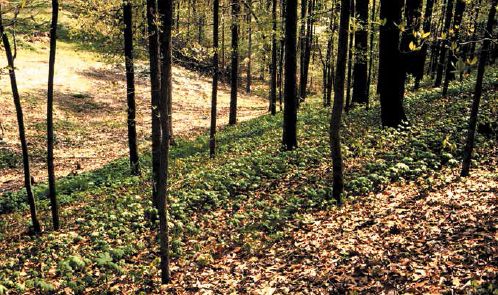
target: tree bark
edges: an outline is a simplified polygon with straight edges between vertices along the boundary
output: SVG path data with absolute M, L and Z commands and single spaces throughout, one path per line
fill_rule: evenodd
M 252 0 L 248 0 L 247 4 L 248 6 L 247 18 L 248 30 L 248 48 L 247 57 L 248 59 L 246 71 L 246 92 L 248 95 L 251 91 L 251 73 L 252 51 L 252 23 L 251 25 L 252 19 L 251 11 L 252 7 Z
M 355 32 L 355 62 L 353 72 L 354 77 L 352 103 L 367 104 L 368 102 L 367 70 L 367 65 L 368 55 L 367 51 L 368 41 L 368 8 L 369 0 L 356 0 L 356 12 L 359 18 L 360 29 Z
M 486 27 L 485 36 L 482 47 L 479 60 L 477 76 L 475 89 L 469 123 L 468 132 L 464 154 L 461 175 L 463 177 L 469 176 L 473 149 L 474 148 L 475 134 L 478 116 L 480 102 L 482 94 L 482 87 L 485 68 L 488 58 L 492 35 L 494 21 L 498 0 L 493 0 L 491 4 Z
M 418 56 L 417 67 L 415 71 L 415 89 L 418 89 L 420 85 L 420 81 L 423 79 L 425 64 L 428 48 L 429 46 L 427 42 L 424 42 L 421 49 L 420 53 Z M 427 0 L 424 15 L 423 31 L 426 33 L 431 32 L 432 16 L 433 12 L 434 0 Z
M 54 159 L 53 155 L 54 151 L 54 135 L 53 112 L 54 86 L 55 63 L 56 53 L 57 31 L 59 7 L 58 0 L 52 0 L 52 18 L 50 32 L 50 42 L 49 65 L 47 100 L 47 164 L 49 188 L 49 197 L 51 204 L 52 217 L 54 230 L 60 230 L 59 210 L 59 206 L 57 198 L 56 189 L 55 171 L 54 164 Z
M 269 110 L 273 116 L 276 114 L 277 84 L 277 13 L 276 15 L 277 9 L 277 0 L 272 0 L 272 53 L 271 68 L 270 91 L 270 103 Z
M 173 0 L 159 0 L 158 5 L 158 11 L 161 18 L 162 32 L 160 38 L 161 66 L 161 98 L 159 103 L 160 121 L 161 126 L 160 155 L 159 177 L 156 181 L 158 184 L 159 218 L 159 230 L 160 248 L 161 264 L 160 262 L 162 283 L 166 284 L 170 282 L 169 255 L 169 231 L 167 219 L 168 193 L 168 180 L 170 133 L 170 121 L 169 106 L 172 99 L 172 94 L 171 90 L 172 86 L 172 49 L 171 38 L 173 13 Z
M 344 191 L 343 168 L 343 162 L 341 150 L 341 142 L 340 131 L 342 116 L 344 101 L 344 90 L 345 74 L 347 50 L 349 24 L 350 10 L 350 0 L 341 0 L 341 7 L 339 33 L 338 47 L 337 62 L 336 66 L 334 102 L 330 119 L 330 144 L 333 169 L 333 188 L 332 197 L 340 204 L 342 199 L 342 195 Z
M 129 154 L 130 158 L 130 166 L 132 175 L 140 175 L 139 160 L 137 143 L 136 122 L 135 84 L 133 42 L 132 7 L 130 0 L 123 0 L 123 18 L 125 27 L 124 28 L 124 49 L 127 86 L 127 101 L 128 111 L 127 117 Z
M 160 154 L 161 132 L 161 127 L 159 109 L 159 105 L 161 94 L 159 54 L 159 36 L 156 18 L 157 16 L 157 4 L 156 0 L 147 0 L 147 13 L 148 31 L 149 53 L 151 87 L 152 124 L 152 179 L 153 185 L 152 189 L 153 193 L 153 203 L 155 208 L 159 209 L 158 192 L 158 183 L 156 182 L 160 169 Z
M 219 47 L 219 0 L 213 0 L 213 45 L 214 49 L 213 60 L 213 72 L 212 91 L 211 114 L 210 137 L 210 157 L 213 158 L 215 157 L 216 149 L 216 136 L 217 114 L 217 92 L 219 76 L 219 59 L 218 55 Z
M 380 30 L 379 45 L 379 89 L 381 109 L 381 118 L 383 126 L 392 127 L 396 127 L 406 120 L 403 104 L 405 77 L 403 73 L 402 60 L 401 52 L 399 50 L 399 38 L 400 32 L 398 26 L 401 20 L 401 10 L 403 6 L 403 0 L 397 0 L 392 1 L 386 0 L 381 0 L 380 18 L 385 20 L 385 25 L 381 26 Z
M 354 34 L 354 30 L 351 28 L 349 28 L 349 39 L 347 65 L 348 63 L 347 77 L 346 98 L 346 111 L 350 111 L 349 110 L 351 106 L 351 94 L 352 66 L 353 54 Z M 355 4 L 355 0 L 350 0 L 350 15 L 354 15 Z
M 297 0 L 288 0 L 286 3 L 285 34 L 285 70 L 284 93 L 284 110 L 283 133 L 283 145 L 286 150 L 291 150 L 297 147 L 297 108 L 296 73 L 297 69 L 296 60 L 296 46 L 297 16 Z
M 453 24 L 453 34 L 450 38 L 450 44 L 454 42 L 459 42 L 459 37 L 460 25 L 462 21 L 464 11 L 465 11 L 466 4 L 465 0 L 457 0 L 456 4 L 454 17 Z M 449 54 L 448 58 L 446 62 L 446 68 L 445 79 L 443 85 L 443 96 L 446 96 L 448 91 L 449 81 L 454 80 L 455 78 L 455 65 L 457 61 L 456 51 L 450 48 L 449 50 Z
M 229 121 L 229 125 L 235 125 L 237 122 L 237 100 L 238 80 L 239 50 L 238 46 L 239 32 L 239 22 L 240 6 L 238 0 L 231 0 L 232 15 L 231 32 L 232 36 L 231 53 L 231 93 L 230 106 Z
M 18 89 L 15 71 L 14 61 L 8 37 L 4 30 L 2 12 L 2 5 L 0 2 L 0 31 L 8 64 L 9 75 L 16 112 L 17 117 L 20 141 L 21 143 L 24 173 L 24 179 L 28 203 L 30 207 L 31 219 L 34 233 L 41 233 L 41 227 L 37 217 L 37 212 L 35 200 L 32 189 L 28 148 L 25 132 L 24 119 L 23 112 Z
M 449 35 L 447 38 L 441 42 L 439 58 L 437 64 L 437 71 L 436 75 L 435 86 L 437 87 L 441 86 L 443 75 L 446 57 L 447 47 L 449 43 L 447 42 Z M 444 27 L 443 32 L 448 35 L 451 23 L 453 12 L 453 6 L 454 0 L 447 0 L 446 7 L 446 11 Z

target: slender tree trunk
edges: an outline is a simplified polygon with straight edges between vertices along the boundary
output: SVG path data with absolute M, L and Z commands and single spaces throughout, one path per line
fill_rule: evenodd
M 340 205 L 343 192 L 344 192 L 343 167 L 343 162 L 341 150 L 341 142 L 340 131 L 342 116 L 344 101 L 344 89 L 347 49 L 349 24 L 350 10 L 350 0 L 341 0 L 341 7 L 339 33 L 336 73 L 334 100 L 330 121 L 330 144 L 333 169 L 333 189 L 332 196 Z
M 222 30 L 221 41 L 221 66 L 224 70 L 226 65 L 225 60 L 225 24 L 224 9 L 222 9 L 221 18 L 221 26 Z
M 169 283 L 170 279 L 169 258 L 169 231 L 167 219 L 168 193 L 168 180 L 170 133 L 169 101 L 172 100 L 172 93 L 170 90 L 172 86 L 172 69 L 171 65 L 172 61 L 171 55 L 172 49 L 171 38 L 173 14 L 173 0 L 160 0 L 158 3 L 158 11 L 161 17 L 162 33 L 160 36 L 161 67 L 161 98 L 159 103 L 160 121 L 162 133 L 160 144 L 160 168 L 159 176 L 157 180 L 158 186 L 159 216 L 159 230 L 161 265 L 161 276 L 163 284 Z
M 379 47 L 379 87 L 381 110 L 381 117 L 383 126 L 392 127 L 396 127 L 406 120 L 403 104 L 405 77 L 402 65 L 402 56 L 399 50 L 399 40 L 400 32 L 398 25 L 401 20 L 401 12 L 403 5 L 403 0 L 381 0 L 381 8 L 380 15 L 381 19 L 385 19 L 385 25 L 381 26 L 380 30 Z
M 59 213 L 59 206 L 56 193 L 56 183 L 55 176 L 54 159 L 53 155 L 54 151 L 54 135 L 53 112 L 54 84 L 55 63 L 56 53 L 57 31 L 59 5 L 58 0 L 52 0 L 52 18 L 50 36 L 49 72 L 48 80 L 47 103 L 47 164 L 49 188 L 49 197 L 51 204 L 52 217 L 54 230 L 59 230 L 60 226 Z
M 315 0 L 310 0 L 306 8 L 307 8 L 307 13 L 305 14 L 306 20 L 306 26 L 305 35 L 301 37 L 302 46 L 301 47 L 303 51 L 301 54 L 301 64 L 300 89 L 300 101 L 305 101 L 307 94 L 308 79 L 311 54 L 311 50 L 313 37 L 313 18 L 312 16 L 315 4 Z M 303 0 L 304 3 L 306 0 Z
M 237 100 L 238 80 L 239 50 L 238 46 L 239 32 L 239 20 L 240 8 L 238 0 L 231 0 L 232 15 L 231 32 L 232 36 L 231 53 L 231 95 L 230 104 L 229 125 L 235 125 L 237 122 Z
M 271 68 L 270 91 L 270 103 L 269 110 L 273 116 L 276 114 L 277 84 L 277 13 L 277 0 L 272 0 L 272 55 Z
M 132 7 L 131 2 L 127 0 L 123 0 L 123 5 L 124 33 L 124 45 L 125 61 L 127 85 L 127 92 L 128 118 L 127 122 L 128 130 L 128 139 L 131 173 L 134 175 L 140 175 L 139 160 L 137 143 L 136 122 L 135 84 L 134 65 L 132 20 Z
M 353 51 L 354 35 L 354 31 L 351 27 L 349 33 L 348 58 L 348 63 L 347 61 L 348 66 L 347 77 L 346 98 L 346 111 L 350 111 L 349 110 L 351 106 L 351 91 L 352 69 Z M 350 0 L 350 15 L 354 15 L 355 7 L 355 0 Z
M 248 9 L 247 15 L 248 33 L 248 48 L 247 57 L 248 59 L 246 71 L 246 93 L 250 94 L 251 90 L 251 74 L 252 52 L 252 23 L 251 25 L 252 19 L 251 11 L 252 7 L 252 0 L 248 0 L 247 5 L 249 6 Z
M 373 4 L 371 17 L 370 32 L 370 54 L 368 70 L 367 87 L 367 97 L 371 96 L 370 95 L 370 89 L 371 85 L 373 68 L 375 47 L 374 40 L 375 33 L 374 30 L 375 26 L 374 25 L 376 18 L 376 7 L 377 1 L 373 0 Z M 367 107 L 369 102 L 367 100 Z
M 459 42 L 459 37 L 460 25 L 462 21 L 464 11 L 465 11 L 466 4 L 465 0 L 457 0 L 456 4 L 454 17 L 453 24 L 453 35 L 450 39 L 450 44 L 454 42 Z M 449 50 L 449 56 L 446 62 L 446 68 L 445 79 L 443 85 L 443 96 L 446 96 L 448 91 L 449 81 L 455 79 L 455 74 L 454 72 L 456 68 L 455 65 L 457 61 L 457 56 L 455 51 L 451 47 Z
M 300 102 L 302 99 L 302 94 L 301 92 L 303 87 L 301 86 L 303 83 L 304 69 L 306 45 L 306 14 L 307 10 L 308 0 L 301 0 L 300 15 L 300 28 L 298 45 L 299 47 L 299 67 L 300 75 L 299 73 L 300 81 L 299 79 L 298 107 Z
M 464 177 L 469 176 L 473 149 L 474 148 L 475 134 L 477 123 L 480 102 L 482 94 L 482 86 L 486 63 L 488 58 L 492 35 L 494 21 L 496 13 L 496 9 L 498 4 L 498 0 L 493 0 L 491 4 L 490 11 L 488 17 L 485 34 L 485 39 L 482 46 L 479 62 L 475 89 L 471 112 L 469 122 L 468 132 L 465 149 L 464 150 L 464 155 L 461 174 Z
M 296 51 L 297 11 L 297 0 L 287 0 L 286 5 L 285 32 L 285 71 L 284 94 L 284 99 L 285 103 L 284 108 L 283 137 L 283 145 L 287 150 L 291 150 L 297 147 L 297 107 L 296 74 L 297 70 L 296 59 Z
M 368 53 L 367 49 L 368 43 L 368 8 L 369 0 L 356 0 L 356 10 L 359 20 L 360 29 L 355 32 L 355 62 L 353 72 L 354 79 L 353 88 L 353 94 L 352 99 L 353 103 L 368 104 L 367 67 Z
M 446 57 L 447 48 L 445 48 L 449 45 L 448 38 L 447 36 L 446 40 L 441 41 L 440 53 L 438 62 L 437 67 L 437 71 L 436 75 L 435 86 L 437 87 L 441 86 L 443 75 Z M 453 6 L 454 0 L 447 0 L 446 12 L 444 28 L 443 33 L 444 31 L 447 35 L 449 33 L 453 12 Z
M 4 30 L 2 16 L 2 4 L 0 4 L 0 34 L 1 34 L 9 69 L 9 74 L 13 97 L 16 110 L 19 131 L 19 135 L 22 149 L 22 153 L 24 173 L 24 179 L 28 202 L 30 207 L 31 218 L 34 232 L 39 234 L 41 231 L 41 227 L 37 217 L 35 198 L 33 194 L 31 182 L 30 165 L 29 161 L 28 148 L 25 132 L 24 119 L 19 92 L 18 92 L 14 61 L 8 37 Z
M 152 177 L 153 185 L 152 189 L 153 193 L 153 203 L 155 208 L 159 209 L 158 190 L 158 183 L 156 182 L 160 169 L 160 154 L 161 132 L 161 127 L 159 109 L 159 105 L 161 94 L 159 55 L 159 36 L 156 18 L 157 12 L 157 5 L 156 0 L 147 0 L 147 14 L 148 30 L 149 52 L 150 69 L 151 89 L 152 122 Z
M 218 55 L 219 47 L 219 0 L 213 0 L 213 45 L 214 49 L 213 60 L 213 74 L 212 91 L 211 114 L 210 140 L 210 157 L 213 158 L 215 157 L 216 147 L 216 142 L 217 108 L 217 92 L 219 76 L 219 67 L 218 69 L 219 60 Z

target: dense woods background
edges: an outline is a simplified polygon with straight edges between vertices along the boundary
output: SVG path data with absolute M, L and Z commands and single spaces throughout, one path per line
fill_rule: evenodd
M 3 53 L 0 106 L 0 293 L 188 293 L 207 292 L 263 294 L 309 293 L 313 294 L 380 293 L 465 293 L 494 294 L 498 289 L 498 240 L 496 235 L 498 100 L 496 0 L 208 0 L 163 0 L 61 1 L 17 0 L 0 2 L 0 30 Z

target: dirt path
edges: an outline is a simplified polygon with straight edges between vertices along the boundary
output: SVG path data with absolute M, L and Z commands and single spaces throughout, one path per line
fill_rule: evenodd
M 101 61 L 99 56 L 90 52 L 80 51 L 73 45 L 60 42 L 58 48 L 55 84 L 55 108 L 54 112 L 56 133 L 55 161 L 57 177 L 61 177 L 73 173 L 79 173 L 95 169 L 113 160 L 127 155 L 126 102 L 126 88 L 123 68 L 109 65 Z M 45 181 L 45 145 L 46 83 L 48 50 L 45 43 L 34 44 L 37 50 L 21 50 L 16 61 L 16 72 L 24 110 L 32 165 L 32 174 L 37 182 Z M 176 67 L 173 70 L 174 99 L 173 112 L 175 136 L 192 137 L 209 128 L 211 82 L 208 77 L 201 77 L 197 73 Z M 3 128 L 3 134 L 0 130 L 0 193 L 22 187 L 22 166 L 20 162 L 20 147 L 14 109 L 8 77 L 3 75 L 0 80 L 0 123 Z M 145 67 L 138 65 L 137 70 L 137 129 L 139 142 L 142 149 L 148 146 L 150 123 L 150 99 L 147 75 L 139 70 Z M 239 93 L 238 119 L 242 121 L 264 114 L 266 110 L 266 103 L 263 98 Z M 219 92 L 218 105 L 219 124 L 224 125 L 228 122 L 229 100 L 229 89 L 223 84 Z M 0 57 L 0 66 L 4 67 L 5 60 Z

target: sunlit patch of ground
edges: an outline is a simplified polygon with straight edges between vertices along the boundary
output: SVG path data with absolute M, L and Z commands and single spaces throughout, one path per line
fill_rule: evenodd
M 108 65 L 96 54 L 78 50 L 73 44 L 59 42 L 56 62 L 54 115 L 56 132 L 55 163 L 57 176 L 62 177 L 72 173 L 79 173 L 95 169 L 115 159 L 126 156 L 127 152 L 126 99 L 126 88 L 124 70 L 122 66 Z M 45 39 L 43 43 L 35 44 L 36 50 L 20 50 L 16 62 L 16 73 L 23 106 L 32 163 L 32 174 L 37 182 L 45 181 L 45 150 L 46 90 L 48 67 L 48 51 Z M 173 68 L 173 120 L 175 137 L 191 138 L 209 128 L 211 100 L 211 79 L 178 67 Z M 20 148 L 17 125 L 8 76 L 3 75 L 0 80 L 0 122 L 3 128 L 3 138 L 0 142 L 0 151 L 17 154 L 20 158 Z M 140 62 L 137 66 L 137 129 L 140 148 L 144 150 L 148 145 L 151 124 L 150 109 L 150 93 L 147 74 L 144 70 L 146 63 Z M 243 121 L 260 115 L 266 112 L 267 104 L 264 98 L 239 93 L 238 121 Z M 17 160 L 15 167 L 0 167 L 0 193 L 22 187 L 22 167 Z M 220 85 L 218 104 L 218 126 L 227 125 L 230 96 L 229 88 L 225 85 Z M 5 67 L 5 58 L 0 58 L 0 66 Z

